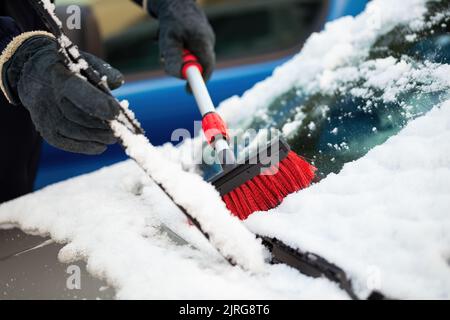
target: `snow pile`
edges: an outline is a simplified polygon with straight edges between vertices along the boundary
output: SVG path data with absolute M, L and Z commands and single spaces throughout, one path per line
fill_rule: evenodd
M 397 136 L 390 139 L 385 144 L 374 149 L 361 160 L 347 164 L 339 175 L 331 175 L 324 181 L 302 192 L 290 196 L 273 212 L 256 214 L 247 221 L 252 230 L 261 234 L 275 236 L 296 247 L 304 248 L 323 255 L 349 272 L 362 297 L 368 294 L 369 289 L 378 289 L 393 297 L 402 298 L 419 298 L 450 299 L 450 100 L 425 116 L 414 121 Z

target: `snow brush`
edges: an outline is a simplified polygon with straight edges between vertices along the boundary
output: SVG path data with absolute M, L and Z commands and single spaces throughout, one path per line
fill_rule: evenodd
M 267 146 L 260 148 L 241 163 L 237 161 L 230 147 L 227 125 L 216 111 L 202 76 L 203 70 L 197 58 L 189 50 L 184 49 L 182 75 L 188 82 L 196 100 L 202 117 L 202 127 L 208 143 L 212 146 L 223 169 L 221 173 L 214 177 L 210 181 L 220 193 L 228 209 L 236 216 L 243 220 L 247 219 L 252 213 L 259 211 L 267 211 L 278 206 L 286 196 L 310 186 L 315 176 L 316 168 L 292 151 L 287 143 L 281 138 L 275 138 Z
M 345 271 L 319 255 L 306 251 L 295 249 L 275 238 L 267 237 L 255 234 L 271 254 L 270 264 L 285 264 L 297 270 L 304 275 L 316 278 L 325 278 L 339 285 L 341 289 L 345 291 L 351 299 L 359 299 L 354 290 L 351 282 Z M 54 13 L 54 7 L 50 0 L 29 0 L 30 5 L 48 29 L 56 38 L 60 47 L 60 51 L 68 68 L 74 72 L 78 73 L 100 90 L 112 96 L 105 79 L 83 59 L 76 45 L 71 42 L 64 34 L 61 23 Z M 216 151 L 221 154 L 224 172 L 213 180 L 218 190 L 227 190 L 226 186 L 231 186 L 230 181 L 240 186 L 244 191 L 248 177 L 253 175 L 250 169 L 246 171 L 244 165 L 237 165 L 227 141 L 217 143 L 220 139 L 218 134 L 211 135 L 215 141 Z M 137 159 L 133 159 L 170 200 L 192 223 L 228 263 L 234 266 L 236 263 L 211 242 L 211 238 L 199 221 L 192 216 L 186 208 L 179 204 L 170 191 L 161 183 L 155 180 L 142 163 Z M 117 101 L 121 113 L 117 120 L 121 124 L 133 135 L 144 135 L 144 131 L 132 112 Z M 186 77 L 194 77 L 191 86 L 194 92 L 199 92 L 204 84 L 194 79 L 199 76 L 201 80 L 201 67 L 193 56 L 185 57 L 186 61 L 183 70 Z M 268 151 L 278 152 L 285 156 L 281 157 L 287 160 L 290 152 L 286 143 L 274 149 L 271 144 L 267 147 Z M 373 292 L 367 299 L 371 300 L 378 299 L 385 299 L 385 296 L 377 292 Z M 220 121 L 216 124 L 206 126 L 214 129 L 225 123 Z M 126 150 L 124 142 L 120 140 L 122 147 Z M 276 192 L 283 195 L 287 190 Z M 272 187 L 264 189 L 273 192 Z M 314 171 L 313 167 L 308 167 L 312 171 L 311 176 Z M 262 188 L 256 182 L 256 188 Z M 225 176 L 231 172 L 235 175 Z M 264 187 L 265 179 L 261 179 Z M 0 261 L 6 258 L 0 256 Z M 189 68 L 195 64 L 196 68 Z M 294 157 L 294 164 L 298 160 Z M 213 119 L 218 119 L 213 116 L 209 116 Z M 282 201 L 279 197 L 273 198 Z M 208 102 L 210 107 L 213 102 Z M 240 180 L 243 184 L 236 183 Z M 271 206 L 266 203 L 266 207 Z

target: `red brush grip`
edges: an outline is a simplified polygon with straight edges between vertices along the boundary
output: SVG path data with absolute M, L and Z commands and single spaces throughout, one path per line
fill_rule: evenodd
M 184 51 L 183 49 L 183 64 L 181 72 L 183 78 L 187 80 L 187 71 L 190 67 L 194 66 L 198 68 L 201 74 L 203 74 L 203 68 L 199 62 L 196 56 L 191 53 L 190 51 L 185 49 Z
M 226 124 L 222 118 L 216 113 L 208 113 L 203 117 L 202 124 L 203 131 L 206 137 L 209 144 L 213 144 L 217 136 L 221 136 L 228 140 L 229 140 L 228 129 Z

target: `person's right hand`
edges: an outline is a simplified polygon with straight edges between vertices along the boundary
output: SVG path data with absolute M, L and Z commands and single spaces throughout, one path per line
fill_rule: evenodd
M 8 98 L 15 104 L 22 104 L 29 111 L 36 128 L 49 144 L 66 151 L 91 155 L 103 153 L 109 145 L 113 144 L 117 141 L 106 121 L 116 119 L 119 113 L 119 109 L 114 99 L 93 86 L 84 79 L 67 69 L 58 51 L 57 43 L 51 36 L 38 35 L 31 37 L 18 47 L 9 60 L 4 63 L 2 73 L 3 87 L 6 88 Z M 103 75 L 107 76 L 108 85 L 113 89 L 120 87 L 123 82 L 123 75 L 103 61 L 85 52 L 84 57 L 88 63 Z

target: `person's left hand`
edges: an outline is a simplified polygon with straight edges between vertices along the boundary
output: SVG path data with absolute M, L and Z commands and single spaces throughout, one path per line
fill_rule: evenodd
M 182 78 L 183 54 L 183 49 L 187 49 L 195 55 L 198 59 L 203 68 L 203 75 L 206 81 L 209 79 L 215 66 L 215 54 L 214 50 L 215 42 L 215 36 L 212 28 L 209 23 L 205 14 L 199 6 L 192 0 L 178 1 L 180 0 L 166 0 L 162 1 L 155 1 L 153 8 L 154 13 L 158 18 L 160 22 L 160 26 L 159 41 L 161 57 L 163 61 L 166 73 L 175 77 Z

